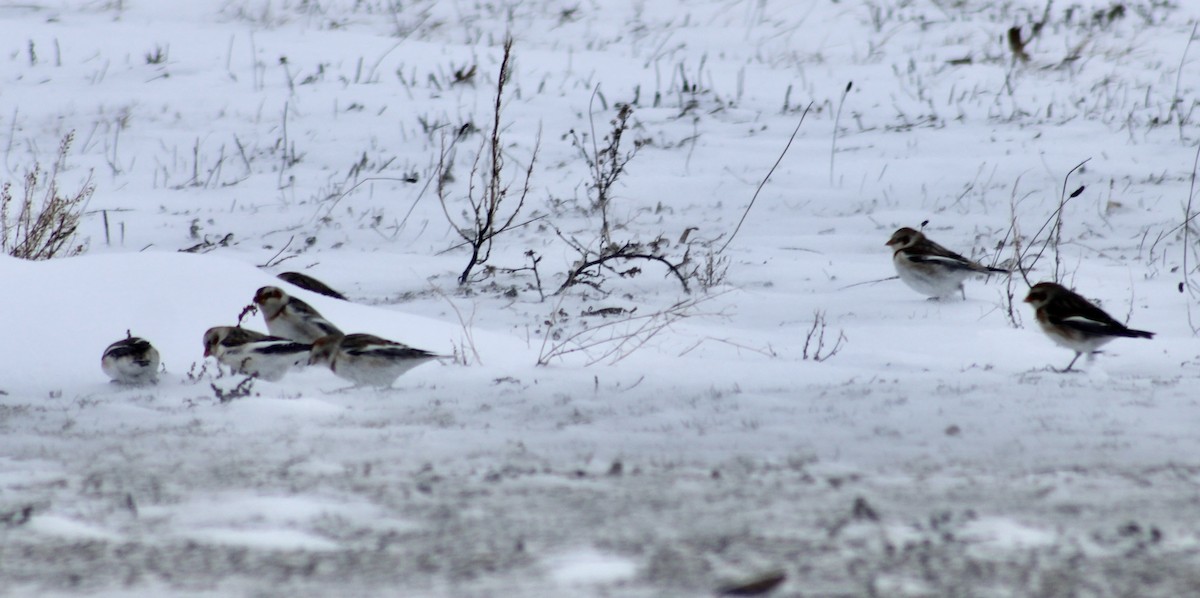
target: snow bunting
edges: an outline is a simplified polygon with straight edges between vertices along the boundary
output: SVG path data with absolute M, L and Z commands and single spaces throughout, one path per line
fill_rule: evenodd
M 899 278 L 917 292 L 935 298 L 943 297 L 957 290 L 965 297 L 962 281 L 975 274 L 1009 273 L 1009 270 L 985 266 L 970 260 L 931 241 L 920 231 L 905 227 L 897 230 L 885 244 L 894 249 L 893 260 Z
M 1083 297 L 1060 285 L 1052 282 L 1041 282 L 1032 287 L 1025 301 L 1033 306 L 1038 323 L 1047 336 L 1056 344 L 1075 351 L 1075 356 L 1063 372 L 1070 371 L 1079 356 L 1086 353 L 1090 361 L 1099 347 L 1118 337 L 1143 338 L 1153 338 L 1154 333 L 1129 328 Z
M 316 279 L 303 273 L 295 272 L 286 272 L 278 274 L 277 278 L 303 289 L 338 299 L 343 300 L 347 300 L 345 296 Z
M 264 286 L 257 291 L 254 301 L 262 311 L 269 333 L 274 336 L 304 343 L 310 343 L 321 337 L 333 334 L 342 334 L 339 329 L 323 317 L 311 306 L 299 299 L 287 295 L 282 289 L 272 286 Z
M 356 334 L 344 335 L 336 334 L 317 339 L 313 344 L 309 365 L 326 365 L 339 377 L 354 382 L 356 386 L 367 385 L 383 388 L 390 387 L 398 377 L 417 366 L 441 356 L 368 334 Z
M 156 383 L 160 359 L 159 352 L 145 339 L 134 337 L 127 330 L 127 338 L 113 343 L 107 347 L 102 356 L 101 365 L 103 371 L 115 382 L 123 384 L 138 385 Z
M 205 332 L 203 339 L 205 350 L 204 355 L 213 357 L 220 363 L 230 367 L 234 373 L 252 376 L 269 381 L 278 381 L 291 369 L 303 366 L 307 361 L 311 345 L 290 340 L 266 335 L 239 327 L 221 326 L 211 328 Z

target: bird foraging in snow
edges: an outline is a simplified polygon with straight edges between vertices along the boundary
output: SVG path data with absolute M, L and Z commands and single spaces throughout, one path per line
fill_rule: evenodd
M 304 366 L 307 362 L 311 345 L 290 340 L 266 335 L 239 327 L 221 326 L 208 329 L 203 338 L 205 350 L 204 355 L 213 357 L 220 363 L 229 367 L 237 374 L 253 376 L 269 381 L 278 381 L 290 370 Z
M 114 382 L 122 384 L 139 385 L 156 383 L 160 359 L 159 353 L 149 341 L 138 337 L 134 337 L 127 330 L 127 338 L 113 343 L 106 348 L 102 356 L 101 365 L 103 371 Z
M 254 301 L 262 313 L 269 333 L 274 336 L 304 343 L 311 343 L 321 337 L 333 334 L 341 334 L 340 330 L 304 301 L 286 294 L 282 289 L 272 286 L 265 286 L 257 290 Z
M 965 300 L 964 280 L 976 274 L 1010 273 L 1009 270 L 985 266 L 962 256 L 928 239 L 922 232 L 906 227 L 897 230 L 885 244 L 894 249 L 893 260 L 899 278 L 911 288 L 922 294 L 935 298 L 945 297 L 958 289 Z
M 308 364 L 313 365 L 326 365 L 337 376 L 355 383 L 356 386 L 367 385 L 383 388 L 390 387 L 398 377 L 417 366 L 441 356 L 369 334 L 355 334 L 343 335 L 337 334 L 323 337 L 314 341 Z
M 1080 295 L 1058 284 L 1051 282 L 1041 282 L 1031 288 L 1024 301 L 1034 306 L 1036 319 L 1043 332 L 1056 344 L 1074 351 L 1075 355 L 1063 372 L 1069 371 L 1080 356 L 1086 353 L 1090 362 L 1100 346 L 1120 337 L 1153 339 L 1154 333 L 1129 328 Z

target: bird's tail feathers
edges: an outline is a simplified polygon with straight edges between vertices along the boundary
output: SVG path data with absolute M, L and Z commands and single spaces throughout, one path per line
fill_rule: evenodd
M 1121 335 L 1126 336 L 1132 338 L 1143 338 L 1152 339 L 1155 335 L 1155 333 L 1147 331 L 1131 329 L 1125 329 Z

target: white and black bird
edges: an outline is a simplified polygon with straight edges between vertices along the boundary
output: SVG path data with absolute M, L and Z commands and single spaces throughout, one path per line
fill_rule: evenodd
M 156 384 L 160 360 L 159 351 L 148 341 L 138 337 L 134 337 L 127 330 L 127 338 L 113 343 L 106 348 L 101 359 L 102 370 L 116 383 L 133 385 Z
M 359 386 L 389 387 L 403 374 L 417 366 L 442 356 L 369 334 L 342 334 L 326 336 L 314 341 L 308 365 L 324 365 L 330 368 L 334 374 Z
M 290 296 L 281 289 L 273 286 L 266 286 L 257 290 L 254 301 L 262 313 L 269 333 L 274 336 L 304 343 L 311 343 L 317 339 L 332 334 L 342 334 L 339 329 L 308 304 L 297 298 Z
M 1075 352 L 1075 356 L 1063 372 L 1069 371 L 1081 355 L 1087 354 L 1089 362 L 1101 346 L 1117 338 L 1153 338 L 1154 333 L 1129 328 L 1080 295 L 1058 284 L 1051 282 L 1041 282 L 1031 288 L 1024 301 L 1034 306 L 1036 319 L 1043 332 L 1055 343 Z
M 982 265 L 929 240 L 922 232 L 906 227 L 897 230 L 885 244 L 894 249 L 893 262 L 899 278 L 911 288 L 924 295 L 935 298 L 942 298 L 958 290 L 965 300 L 964 280 L 974 275 L 1007 274 L 1009 270 Z
M 208 329 L 203 338 L 205 356 L 212 356 L 220 363 L 229 367 L 237 374 L 254 376 L 267 381 L 279 381 L 288 371 L 305 366 L 312 345 L 263 334 L 236 326 L 220 326 Z

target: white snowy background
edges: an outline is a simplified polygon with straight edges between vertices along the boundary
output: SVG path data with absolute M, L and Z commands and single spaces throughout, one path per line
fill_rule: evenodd
M 971 0 L 483 2 L 416 0 L 64 0 L 0 4 L 0 145 L 5 179 L 19 195 L 27 171 L 52 166 L 64 135 L 75 133 L 56 182 L 65 193 L 95 184 L 79 233 L 82 256 L 39 262 L 0 259 L 0 593 L 11 595 L 701 596 L 783 574 L 775 596 L 1181 596 L 1200 585 L 1200 365 L 1197 234 L 1182 235 L 1200 137 L 1200 47 L 1191 47 L 1200 10 L 1192 2 Z M 204 361 L 200 337 L 208 326 L 233 324 L 256 290 L 282 271 L 304 271 L 348 295 L 349 304 L 288 287 L 345 330 L 371 333 L 457 357 L 415 369 L 386 391 L 352 389 L 327 371 L 307 370 L 236 396 L 239 379 Z M 1083 373 L 1055 373 L 1072 358 L 1033 326 L 1022 278 L 968 281 L 966 300 L 928 301 L 894 280 L 886 240 L 897 227 L 921 225 L 935 241 L 987 262 L 1013 260 L 1012 226 L 1027 243 L 1078 186 L 1063 210 L 1061 243 L 1046 250 L 1030 279 L 1060 278 L 1119 318 L 1158 337 L 1115 341 Z M 568 240 L 596 248 L 601 230 L 585 154 L 611 132 L 620 102 L 633 107 L 621 154 L 638 147 L 611 192 L 612 238 L 661 245 L 676 260 L 688 228 L 692 267 L 714 260 L 718 279 L 685 290 L 659 263 L 635 262 L 641 273 L 555 293 L 579 255 Z M 497 236 L 487 269 L 459 286 L 469 256 L 448 219 L 463 220 L 473 161 L 491 132 L 504 36 L 515 39 L 500 121 L 511 211 L 536 148 L 521 226 Z M 158 346 L 165 370 L 156 387 L 113 386 L 98 367 L 102 349 L 129 331 Z M 725 251 L 732 232 L 811 102 L 798 134 Z M 439 157 L 454 140 L 444 207 L 436 195 Z M 1019 26 L 1030 60 L 1016 62 L 1005 32 Z

